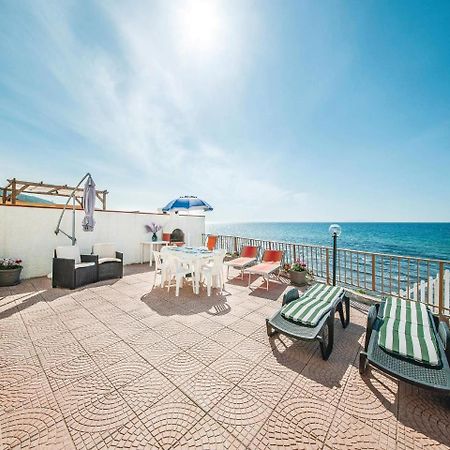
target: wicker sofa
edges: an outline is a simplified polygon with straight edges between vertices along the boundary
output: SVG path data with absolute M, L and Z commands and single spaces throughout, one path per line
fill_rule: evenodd
M 114 243 L 98 243 L 93 245 L 92 250 L 93 256 L 98 257 L 98 280 L 103 280 L 115 278 L 123 278 L 123 253 L 116 251 Z
M 74 289 L 84 285 L 96 282 L 98 278 L 98 257 L 94 255 L 81 255 L 79 247 L 76 245 L 72 246 L 59 246 L 55 249 L 52 268 L 52 285 L 55 289 L 57 287 Z

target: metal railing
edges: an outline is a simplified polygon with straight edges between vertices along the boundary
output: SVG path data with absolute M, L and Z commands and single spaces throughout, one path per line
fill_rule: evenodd
M 358 290 L 363 294 L 379 296 L 388 295 L 395 295 L 401 298 L 421 301 L 429 306 L 432 311 L 441 315 L 450 316 L 450 261 L 370 252 L 338 248 L 336 274 L 338 283 Z M 277 241 L 273 241 L 235 236 L 223 235 L 217 235 L 217 247 L 226 249 L 228 253 L 239 253 L 244 245 L 257 245 L 260 249 L 260 257 L 265 249 L 282 250 L 284 253 L 284 263 L 292 264 L 296 259 L 305 262 L 311 274 L 315 277 L 331 284 L 332 272 L 332 247 Z

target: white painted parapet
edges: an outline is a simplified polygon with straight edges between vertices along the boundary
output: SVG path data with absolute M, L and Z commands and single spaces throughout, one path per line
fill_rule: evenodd
M 160 239 L 163 231 L 170 232 L 179 227 L 185 234 L 185 241 L 193 246 L 202 245 L 202 235 L 205 231 L 205 216 L 113 211 L 96 211 L 94 215 L 96 224 L 94 232 L 83 232 L 81 225 L 84 215 L 83 211 L 76 210 L 76 239 L 82 253 L 90 253 L 93 243 L 111 242 L 116 244 L 117 250 L 124 252 L 124 264 L 140 263 L 140 241 L 151 241 L 151 233 L 146 233 L 144 225 L 152 222 L 162 225 L 163 229 L 157 234 Z M 30 206 L 10 206 L 0 205 L 0 257 L 22 258 L 24 267 L 21 278 L 28 278 L 46 275 L 51 272 L 53 250 L 58 245 L 71 245 L 70 240 L 61 233 L 57 237 L 54 232 L 61 212 L 60 208 L 53 208 Z M 61 227 L 66 233 L 71 234 L 72 224 L 72 210 L 67 210 L 64 215 Z

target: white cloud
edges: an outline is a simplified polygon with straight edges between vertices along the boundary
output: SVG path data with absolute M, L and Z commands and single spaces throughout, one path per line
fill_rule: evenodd
M 245 151 L 233 151 L 205 136 L 201 116 L 208 107 L 219 107 L 209 100 L 220 91 L 224 95 L 240 88 L 241 79 L 246 79 L 243 50 L 248 43 L 239 40 L 239 29 L 226 30 L 233 25 L 231 15 L 226 13 L 227 3 L 214 2 L 218 20 L 230 20 L 230 24 L 219 22 L 213 31 L 205 26 L 205 33 L 219 33 L 216 52 L 208 46 L 208 53 L 202 46 L 200 59 L 189 59 L 197 49 L 193 44 L 182 53 L 173 41 L 183 35 L 179 27 L 179 3 L 133 3 L 133 8 L 126 2 L 98 4 L 109 22 L 115 42 L 110 48 L 82 39 L 73 19 L 76 4 L 34 4 L 33 12 L 42 29 L 43 37 L 33 50 L 42 53 L 42 62 L 69 101 L 39 100 L 47 119 L 83 137 L 91 148 L 94 166 L 98 168 L 112 193 L 110 206 L 143 210 L 163 206 L 173 195 L 198 193 L 214 204 L 217 218 L 232 220 L 263 217 L 288 213 L 290 203 L 304 201 L 303 194 L 278 187 L 276 168 L 269 169 L 266 165 Z M 227 62 L 217 72 L 217 61 L 224 57 Z M 206 36 L 195 34 L 196 44 Z M 234 39 L 222 39 L 226 33 Z M 135 199 L 130 203 L 131 191 Z

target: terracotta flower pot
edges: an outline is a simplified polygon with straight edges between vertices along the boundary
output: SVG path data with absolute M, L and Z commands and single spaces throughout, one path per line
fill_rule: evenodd
M 289 273 L 291 283 L 300 286 L 306 284 L 306 271 L 300 271 L 302 272 L 290 270 Z
M 14 268 L 16 269 L 12 269 L 0 270 L 0 287 L 8 286 L 12 286 L 20 283 L 20 275 L 22 268 Z

